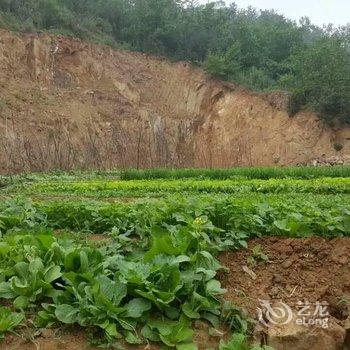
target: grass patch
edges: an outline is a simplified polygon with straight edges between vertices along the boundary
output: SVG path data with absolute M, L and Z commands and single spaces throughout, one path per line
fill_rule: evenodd
M 130 169 L 122 171 L 120 175 L 121 179 L 126 180 L 147 179 L 145 180 L 156 179 L 181 179 L 185 178 L 206 179 L 228 179 L 238 177 L 244 177 L 248 179 L 261 179 L 284 178 L 309 179 L 323 177 L 350 177 L 350 166 L 334 166 L 332 167 L 288 167 L 284 168 L 278 167 L 252 167 L 248 168 L 240 167 L 236 168 L 220 169 L 154 169 L 140 170 Z

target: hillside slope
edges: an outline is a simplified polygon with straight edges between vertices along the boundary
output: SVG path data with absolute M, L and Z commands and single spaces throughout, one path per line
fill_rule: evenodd
M 284 165 L 307 163 L 318 157 L 350 154 L 350 129 L 333 130 L 325 126 L 315 116 L 303 111 L 293 118 L 287 116 L 281 96 L 252 94 L 240 88 L 210 79 L 201 71 L 184 62 L 172 63 L 166 60 L 132 52 L 115 51 L 108 47 L 94 45 L 63 37 L 19 35 L 0 30 L 0 172 L 38 171 L 54 169 L 137 167 L 219 167 L 261 165 Z M 335 151 L 335 143 L 343 146 L 342 151 Z

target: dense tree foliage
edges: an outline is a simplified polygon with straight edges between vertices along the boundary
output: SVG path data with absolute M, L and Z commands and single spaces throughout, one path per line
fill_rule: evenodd
M 166 56 L 172 59 L 188 60 L 204 66 L 207 72 L 222 79 L 239 83 L 257 91 L 265 90 L 284 89 L 292 92 L 291 107 L 292 115 L 303 106 L 311 107 L 328 122 L 350 122 L 350 26 L 339 28 L 328 27 L 320 28 L 313 25 L 305 17 L 298 24 L 272 11 L 258 11 L 252 8 L 241 10 L 234 4 L 228 6 L 220 1 L 202 5 L 193 0 L 0 0 L 0 25 L 14 29 L 28 31 L 44 30 L 78 37 L 105 44 Z
M 281 85 L 294 91 L 292 102 L 302 105 L 306 103 L 322 116 L 331 124 L 335 120 L 350 123 L 350 65 L 349 52 L 343 41 L 336 38 L 325 38 L 317 41 L 312 45 L 300 49 L 290 57 L 290 73 L 281 77 L 280 81 Z

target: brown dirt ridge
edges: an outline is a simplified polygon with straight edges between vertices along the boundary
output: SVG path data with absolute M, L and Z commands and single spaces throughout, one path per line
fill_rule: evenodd
M 128 51 L 118 51 L 108 47 L 86 43 L 79 40 L 60 36 L 16 34 L 0 29 L 0 172 L 45 171 L 52 169 L 113 168 L 136 167 L 218 167 L 303 164 L 322 157 L 344 156 L 350 154 L 350 128 L 334 130 L 324 125 L 310 112 L 301 112 L 293 118 L 288 117 L 285 107 L 285 97 L 282 93 L 266 94 L 254 94 L 232 84 L 227 84 L 208 78 L 202 70 L 184 62 L 172 63 L 165 59 Z M 334 148 L 335 143 L 344 147 L 338 153 Z

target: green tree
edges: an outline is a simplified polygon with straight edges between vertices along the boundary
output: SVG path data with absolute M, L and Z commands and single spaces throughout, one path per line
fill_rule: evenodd
M 39 6 L 41 15 L 40 20 L 40 27 L 47 29 L 55 28 L 60 27 L 65 28 L 68 26 L 71 19 L 70 14 L 64 6 L 61 6 L 57 0 L 39 0 Z
M 344 40 L 336 39 L 331 37 L 319 40 L 313 44 L 298 51 L 291 59 L 291 73 L 287 76 L 281 77 L 281 83 L 283 87 L 292 90 L 296 98 L 305 103 L 317 112 L 323 118 L 328 122 L 337 121 L 350 123 L 350 56 L 349 47 L 345 45 Z
M 214 53 L 209 53 L 204 63 L 204 67 L 207 73 L 215 76 L 225 80 L 237 80 L 240 74 L 241 70 L 241 51 L 239 43 L 234 43 L 224 54 Z

